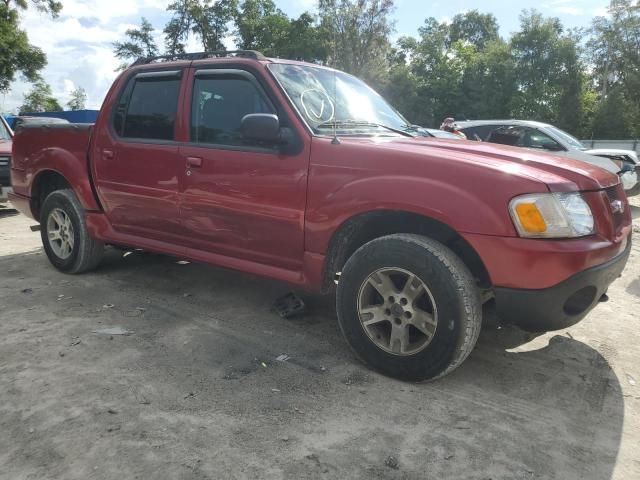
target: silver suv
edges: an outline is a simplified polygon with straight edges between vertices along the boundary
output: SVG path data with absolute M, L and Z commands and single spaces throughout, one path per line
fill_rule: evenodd
M 640 191 L 640 168 L 636 152 L 632 151 L 611 150 L 603 149 L 589 150 L 581 142 L 571 135 L 554 126 L 540 122 L 521 120 L 479 120 L 477 121 L 462 121 L 456 122 L 457 127 L 466 135 L 468 139 L 528 148 L 545 150 L 552 153 L 593 164 L 619 175 L 627 196 L 637 195 Z

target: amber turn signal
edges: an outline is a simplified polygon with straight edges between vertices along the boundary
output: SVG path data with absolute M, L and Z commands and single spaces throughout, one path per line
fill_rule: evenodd
M 529 233 L 542 233 L 546 231 L 547 227 L 546 223 L 535 203 L 520 203 L 515 208 L 521 227 Z

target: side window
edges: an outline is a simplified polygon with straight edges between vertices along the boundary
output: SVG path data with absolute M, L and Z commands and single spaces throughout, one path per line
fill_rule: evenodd
M 523 128 L 516 126 L 503 126 L 491 131 L 486 140 L 487 142 L 513 146 L 525 146 L 522 145 L 524 134 Z
M 556 141 L 546 134 L 539 130 L 531 128 L 527 128 L 522 139 L 523 146 L 530 148 L 543 149 L 545 150 L 556 151 L 563 149 Z
M 173 140 L 175 136 L 175 123 L 180 83 L 180 78 L 173 76 L 156 76 L 144 77 L 140 75 L 130 81 L 116 106 L 116 111 L 114 117 L 114 127 L 119 136 L 127 138 L 162 140 Z
M 247 78 L 239 75 L 213 75 L 209 76 L 196 76 L 194 85 L 191 112 L 191 142 L 233 146 L 253 145 L 254 143 L 242 138 L 240 132 L 241 119 L 247 114 L 260 113 L 275 113 L 272 107 L 255 84 Z

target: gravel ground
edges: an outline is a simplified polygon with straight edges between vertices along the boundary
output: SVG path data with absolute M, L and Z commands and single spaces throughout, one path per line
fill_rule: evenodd
M 462 367 L 442 380 L 428 384 L 409 384 L 380 376 L 359 363 L 340 336 L 330 297 L 306 297 L 310 313 L 299 319 L 283 320 L 269 310 L 275 298 L 288 291 L 286 285 L 203 265 L 177 263 L 176 259 L 136 251 L 126 256 L 113 249 L 99 271 L 79 276 L 62 275 L 51 267 L 42 251 L 38 233 L 31 233 L 26 217 L 0 214 L 0 479 L 403 479 L 598 479 L 637 480 L 640 476 L 640 256 L 640 209 L 637 205 L 635 244 L 626 272 L 610 289 L 610 301 L 600 305 L 581 323 L 569 329 L 536 337 L 511 327 L 501 327 L 489 316 L 476 349 Z

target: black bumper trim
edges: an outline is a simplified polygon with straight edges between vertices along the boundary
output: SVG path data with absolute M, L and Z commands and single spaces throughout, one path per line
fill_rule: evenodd
M 546 331 L 563 329 L 575 324 L 585 317 L 597 304 L 612 282 L 620 276 L 629 258 L 631 247 L 631 237 L 629 237 L 625 251 L 607 262 L 585 270 L 554 286 L 545 289 L 533 290 L 502 288 L 494 288 L 497 312 L 500 318 L 505 322 L 514 324 L 531 331 Z M 567 301 L 575 294 L 581 290 L 588 292 L 591 299 L 579 313 L 572 314 L 571 308 L 566 308 Z

